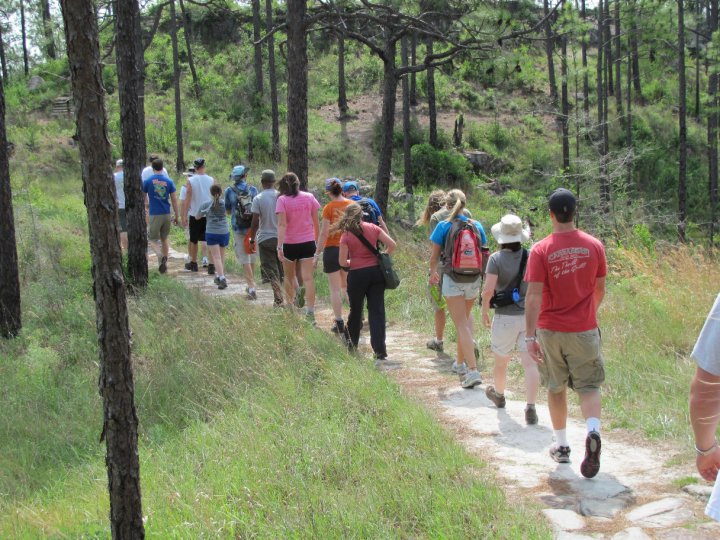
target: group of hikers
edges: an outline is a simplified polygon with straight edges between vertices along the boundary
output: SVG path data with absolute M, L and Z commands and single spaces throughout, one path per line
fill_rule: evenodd
M 486 397 L 498 408 L 504 408 L 508 364 L 517 349 L 525 372 L 525 419 L 528 426 L 539 422 L 535 406 L 541 375 L 548 387 L 548 403 L 555 441 L 548 453 L 558 463 L 569 463 L 571 452 L 566 432 L 568 387 L 577 391 L 587 430 L 581 473 L 590 479 L 600 471 L 600 388 L 605 378 L 596 313 L 604 295 L 607 268 L 603 243 L 575 227 L 576 197 L 566 189 L 554 190 L 547 203 L 553 232 L 530 249 L 523 247 L 531 238 L 520 217 L 509 213 L 490 229 L 500 249 L 490 255 L 485 229 L 468 211 L 466 196 L 460 189 L 432 192 L 418 226 L 428 226 L 429 243 L 428 294 L 435 309 L 435 334 L 426 347 L 443 353 L 447 310 L 457 332 L 457 355 L 450 368 L 461 377 L 461 386 L 469 390 L 483 383 L 478 369 L 479 349 L 474 337 L 473 306 L 481 298 L 483 324 L 490 329 L 494 385 L 485 388 Z M 262 281 L 272 285 L 275 306 L 295 306 L 314 326 L 316 294 L 314 272 L 320 259 L 328 281 L 334 321 L 331 331 L 341 336 L 350 349 L 357 349 L 366 305 L 371 345 L 375 359 L 386 360 L 385 276 L 377 249 L 391 253 L 397 248 L 376 202 L 361 195 L 357 181 L 328 178 L 323 185 L 329 202 L 322 208 L 313 194 L 301 190 L 299 178 L 290 171 L 277 180 L 273 170 L 262 170 L 259 190 L 247 182 L 249 168 L 237 164 L 230 174 L 231 185 L 224 190 L 205 171 L 205 159 L 195 159 L 194 170 L 180 194 L 181 210 L 175 196 L 176 187 L 158 158 L 142 173 L 143 191 L 148 195 L 149 243 L 158 256 L 160 273 L 167 272 L 168 236 L 172 222 L 187 228 L 188 248 L 187 272 L 199 272 L 198 245 L 206 242 L 209 258 L 202 261 L 220 290 L 227 287 L 223 257 L 233 231 L 235 256 L 244 269 L 247 298 L 257 299 L 253 268 L 259 255 Z M 122 189 L 122 161 L 116 168 L 121 231 L 125 231 Z M 350 304 L 347 320 L 343 317 L 343 302 Z

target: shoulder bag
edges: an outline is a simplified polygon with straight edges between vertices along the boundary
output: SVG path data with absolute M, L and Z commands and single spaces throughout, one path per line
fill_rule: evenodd
M 401 281 L 394 268 L 391 257 L 388 253 L 380 252 L 377 248 L 372 246 L 362 234 L 352 233 L 378 258 L 379 264 L 385 280 L 385 288 L 390 290 L 395 289 L 399 286 Z
M 528 257 L 528 251 L 523 248 L 523 252 L 519 269 L 516 279 L 509 287 L 501 291 L 496 291 L 490 301 L 490 307 L 493 308 L 503 307 L 518 303 L 521 299 L 519 291 L 524 275 L 525 270 Z

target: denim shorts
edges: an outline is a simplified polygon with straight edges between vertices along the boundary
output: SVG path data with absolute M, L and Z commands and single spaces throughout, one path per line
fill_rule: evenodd
M 208 246 L 218 245 L 223 248 L 228 246 L 230 237 L 229 233 L 222 234 L 208 233 L 207 232 L 203 235 L 205 236 L 205 240 Z
M 473 282 L 457 282 L 448 274 L 444 274 L 442 277 L 442 294 L 445 298 L 463 295 L 466 300 L 471 300 L 475 298 L 479 295 L 482 282 L 481 276 L 478 276 Z

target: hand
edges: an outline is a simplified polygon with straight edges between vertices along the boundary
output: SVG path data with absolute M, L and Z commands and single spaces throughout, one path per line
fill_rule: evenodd
M 173 215 L 172 221 L 172 224 L 177 226 L 179 224 L 177 216 Z
M 488 311 L 483 310 L 482 317 L 484 326 L 488 328 L 492 327 L 491 326 L 491 320 Z
M 182 219 L 182 224 L 183 228 L 187 228 L 188 226 L 188 220 L 187 216 L 183 216 Z
M 698 471 L 704 480 L 711 482 L 715 481 L 718 474 L 718 470 L 720 469 L 720 449 L 716 449 L 712 454 L 705 456 L 697 456 L 696 465 Z
M 279 259 L 281 263 L 284 262 L 286 262 L 286 260 L 284 257 L 282 249 L 278 249 L 277 252 L 278 259 Z
M 430 272 L 429 283 L 431 285 L 438 285 L 440 282 L 440 277 L 437 271 L 432 271 Z
M 319 256 L 316 252 L 314 255 L 314 268 L 316 269 L 318 265 Z
M 527 348 L 528 352 L 531 357 L 531 359 L 537 363 L 543 363 L 544 359 L 544 355 L 539 342 L 537 341 L 527 342 Z

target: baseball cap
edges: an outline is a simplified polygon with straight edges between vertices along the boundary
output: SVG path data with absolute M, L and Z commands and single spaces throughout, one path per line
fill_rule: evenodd
M 359 191 L 359 188 L 357 182 L 353 181 L 349 181 L 344 183 L 343 187 L 343 191 L 346 192 L 354 190 L 355 191 Z
M 262 171 L 261 176 L 261 182 L 266 183 L 270 182 L 274 182 L 276 180 L 275 173 L 273 170 L 267 169 Z
M 334 182 L 337 182 L 338 184 L 342 184 L 341 180 L 340 179 L 336 177 L 332 177 L 325 180 L 324 185 L 326 191 L 328 191 L 331 187 Z
M 243 165 L 238 165 L 234 166 L 231 173 L 231 177 L 241 177 L 248 173 L 249 172 L 249 168 L 248 168 Z
M 123 161 L 122 159 L 118 159 L 116 162 L 115 166 L 118 167 L 123 167 Z
M 548 204 L 549 210 L 556 214 L 567 214 L 575 211 L 576 205 L 576 198 L 572 192 L 564 188 L 558 188 L 553 192 L 549 198 Z
M 194 160 L 193 164 L 196 169 L 199 168 L 203 167 L 205 164 L 205 159 L 203 158 L 198 158 Z

